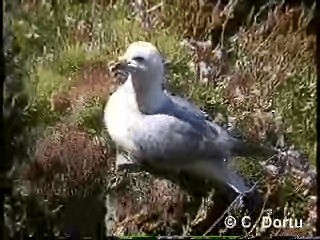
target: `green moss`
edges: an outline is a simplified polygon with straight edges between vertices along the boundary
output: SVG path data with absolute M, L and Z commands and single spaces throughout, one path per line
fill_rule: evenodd
M 295 145 L 297 149 L 304 149 L 314 165 L 316 161 L 316 151 L 317 135 L 316 126 L 317 106 L 316 83 L 316 77 L 313 67 L 307 67 L 304 72 L 297 74 L 289 79 L 285 85 L 280 89 L 276 97 L 276 100 L 278 108 L 285 120 L 286 126 L 286 132 Z

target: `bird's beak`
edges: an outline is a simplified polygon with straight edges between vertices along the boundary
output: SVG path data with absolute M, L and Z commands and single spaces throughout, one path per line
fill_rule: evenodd
M 126 61 L 127 67 L 129 70 L 133 70 L 137 68 L 138 68 L 139 65 L 137 61 L 130 59 Z
M 119 57 L 117 61 L 110 67 L 111 72 L 119 71 L 120 70 L 125 71 L 129 71 L 137 68 L 138 66 L 138 65 L 137 61 L 131 59 L 127 59 L 123 57 Z

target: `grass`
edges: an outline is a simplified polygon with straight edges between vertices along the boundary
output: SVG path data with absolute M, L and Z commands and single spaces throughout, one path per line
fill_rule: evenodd
M 299 149 L 305 149 L 314 165 L 316 162 L 316 113 L 317 106 L 316 87 L 316 77 L 310 68 L 306 67 L 305 71 L 292 77 L 288 83 L 279 91 L 277 97 L 279 109 L 285 119 L 290 119 L 290 122 L 287 123 L 288 127 L 287 133 L 289 138 L 293 139 L 295 146 Z
M 75 116 L 77 125 L 83 128 L 90 133 L 94 135 L 100 135 L 105 127 L 102 120 L 103 118 L 103 111 L 105 106 L 105 102 L 98 98 L 93 98 L 93 99 L 85 103 L 83 108 L 78 110 L 80 111 L 75 114 Z
M 73 45 L 68 45 L 64 47 L 58 56 L 55 67 L 57 70 L 61 75 L 65 75 L 67 76 L 81 69 L 87 57 L 86 51 L 82 45 L 78 43 Z
M 275 10 L 263 15 L 267 17 L 254 22 L 254 13 L 239 27 L 229 30 L 229 24 L 222 39 L 220 35 L 218 41 L 229 54 L 228 62 L 230 66 L 228 72 L 216 78 L 214 83 L 204 85 L 197 81 L 195 74 L 188 66 L 195 56 L 180 44 L 183 38 L 192 36 L 197 39 L 207 39 L 215 28 L 220 28 L 228 19 L 229 14 L 234 13 L 234 19 L 241 18 L 241 5 L 237 5 L 221 15 L 212 14 L 212 6 L 200 6 L 199 1 L 194 0 L 187 6 L 183 0 L 175 1 L 162 1 L 162 6 L 150 11 L 157 1 L 145 1 L 153 27 L 149 29 L 144 28 L 139 20 L 132 16 L 132 11 L 128 5 L 119 0 L 116 4 L 102 5 L 95 1 L 95 4 L 84 1 L 60 1 L 55 6 L 46 1 L 38 2 L 24 0 L 14 12 L 13 24 L 14 42 L 20 53 L 20 57 L 23 61 L 22 69 L 25 89 L 22 93 L 30 98 L 26 113 L 29 127 L 37 129 L 37 136 L 46 135 L 48 129 L 52 129 L 57 123 L 66 122 L 74 124 L 94 136 L 102 136 L 105 132 L 102 120 L 104 105 L 107 99 L 108 91 L 105 98 L 94 97 L 85 101 L 70 111 L 58 111 L 52 108 L 52 94 L 64 92 L 69 93 L 72 87 L 77 88 L 80 81 L 76 76 L 88 66 L 102 62 L 107 67 L 108 62 L 116 59 L 131 42 L 140 40 L 149 41 L 156 45 L 170 62 L 168 66 L 168 85 L 171 90 L 192 100 L 204 108 L 212 115 L 223 114 L 225 123 L 227 116 L 235 117 L 237 126 L 241 127 L 249 139 L 261 142 L 267 142 L 273 133 L 278 139 L 282 134 L 298 149 L 306 153 L 312 164 L 316 162 L 316 68 L 312 60 L 315 48 L 314 36 L 307 36 L 304 31 L 312 14 L 312 9 L 303 7 L 298 15 L 292 10 L 281 14 Z M 296 214 L 301 215 L 305 201 L 301 200 L 301 192 L 295 193 L 291 182 L 283 181 L 287 202 L 292 202 L 293 207 L 302 204 Z M 254 180 L 261 179 L 261 172 L 258 166 L 245 160 L 240 169 Z M 236 32 L 237 36 L 232 42 L 229 38 L 228 32 Z M 277 119 L 270 117 L 271 109 L 277 113 Z
M 66 86 L 68 82 L 67 78 L 61 75 L 57 72 L 51 69 L 52 68 L 39 67 L 36 71 L 36 77 L 35 75 L 36 81 L 36 95 L 35 93 L 36 98 L 47 98 L 55 91 L 60 91 Z

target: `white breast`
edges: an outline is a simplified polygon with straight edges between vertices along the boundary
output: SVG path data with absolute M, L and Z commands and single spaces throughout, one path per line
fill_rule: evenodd
M 124 86 L 122 86 L 115 92 L 111 95 L 109 99 L 105 108 L 104 115 L 104 121 L 106 125 L 107 130 L 111 138 L 117 146 L 119 146 L 127 151 L 131 151 L 135 149 L 135 146 L 132 140 L 133 134 L 133 127 L 136 123 L 137 119 L 141 118 L 137 114 L 138 111 L 136 111 L 137 107 L 135 102 L 134 95 L 128 94 Z

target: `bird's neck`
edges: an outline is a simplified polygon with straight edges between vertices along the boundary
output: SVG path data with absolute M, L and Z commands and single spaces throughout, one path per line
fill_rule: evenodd
M 155 80 L 157 79 L 153 79 L 147 82 L 148 84 L 144 83 L 140 81 L 136 81 L 130 77 L 129 77 L 128 81 L 125 83 L 129 85 L 127 87 L 131 88 L 133 91 L 138 108 L 142 114 L 152 114 L 158 110 L 166 100 L 167 96 L 164 92 L 163 89 L 161 82 L 162 84 L 162 79 L 158 81 Z

